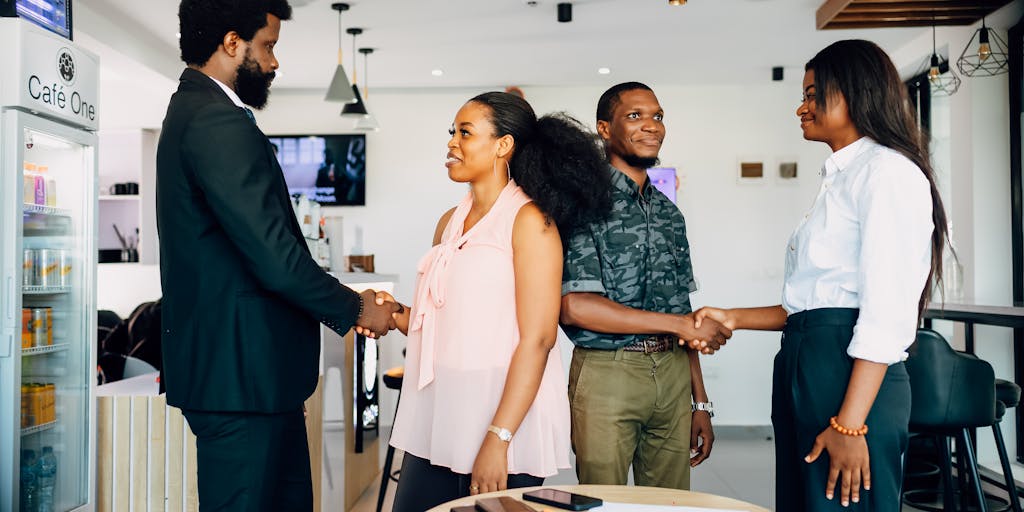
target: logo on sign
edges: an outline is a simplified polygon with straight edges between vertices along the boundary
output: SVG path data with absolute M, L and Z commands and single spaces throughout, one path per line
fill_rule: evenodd
M 63 83 L 67 86 L 73 85 L 75 81 L 76 72 L 74 59 L 71 52 L 68 48 L 64 47 L 58 51 L 57 60 L 57 69 Z

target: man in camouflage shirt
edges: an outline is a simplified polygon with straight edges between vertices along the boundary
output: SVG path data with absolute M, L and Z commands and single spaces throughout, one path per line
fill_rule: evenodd
M 664 136 L 663 112 L 652 90 L 644 84 L 632 82 L 616 85 L 603 94 L 597 107 L 597 129 L 605 144 L 612 175 L 612 210 L 607 218 L 578 231 L 568 243 L 563 276 L 562 327 L 575 344 L 569 378 L 573 444 L 580 484 L 625 484 L 631 463 L 636 485 L 689 489 L 690 469 L 708 457 L 712 446 L 711 405 L 704 388 L 697 352 L 685 348 L 684 340 L 724 340 L 732 334 L 722 324 L 703 324 L 699 330 L 694 327 L 688 293 L 695 291 L 684 219 L 678 208 L 649 182 L 645 170 L 655 165 Z M 691 396 L 699 410 L 691 410 Z M 699 452 L 691 460 L 690 449 Z

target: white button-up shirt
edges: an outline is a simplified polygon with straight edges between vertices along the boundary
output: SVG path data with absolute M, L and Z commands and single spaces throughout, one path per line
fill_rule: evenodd
M 247 109 L 247 107 L 242 101 L 235 91 L 230 87 L 209 75 L 207 75 L 210 79 L 214 81 L 226 94 L 232 101 L 235 105 L 243 109 Z
M 860 308 L 860 314 L 847 352 L 850 357 L 891 365 L 907 359 L 906 349 L 914 342 L 918 320 L 918 303 L 931 266 L 932 203 L 929 183 L 920 169 L 905 156 L 865 137 L 836 152 L 825 162 L 821 187 L 812 207 L 791 236 L 787 249 L 782 305 L 789 314 L 820 308 Z

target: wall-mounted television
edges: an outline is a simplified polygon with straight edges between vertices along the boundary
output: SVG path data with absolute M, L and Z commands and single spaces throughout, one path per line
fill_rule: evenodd
M 365 205 L 366 153 L 366 139 L 364 134 L 340 134 L 336 135 L 277 135 L 268 137 L 274 146 L 290 195 L 303 194 L 322 205 L 357 206 Z
M 9 17 L 20 17 L 48 30 L 68 39 L 72 39 L 72 17 L 71 0 L 0 0 L 0 16 Z

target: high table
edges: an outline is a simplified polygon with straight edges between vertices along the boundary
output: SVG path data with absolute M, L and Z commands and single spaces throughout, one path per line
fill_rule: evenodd
M 973 354 L 975 349 L 974 326 L 978 324 L 1006 327 L 1013 329 L 1014 382 L 1024 387 L 1024 307 L 983 305 L 973 304 L 933 303 L 924 313 L 924 327 L 930 328 L 933 320 L 945 320 L 963 323 L 965 328 L 964 341 L 965 352 Z M 1024 435 L 1024 407 L 1018 407 L 1016 412 L 1017 452 L 1017 462 L 1024 462 Z M 994 479 L 994 484 L 1002 486 L 1000 479 Z
M 715 509 L 760 512 L 767 512 L 768 509 L 737 500 L 704 493 L 662 488 L 631 486 L 599 485 L 553 485 L 549 486 L 532 487 L 488 493 L 452 501 L 429 510 L 428 512 L 448 512 L 455 506 L 473 505 L 477 499 L 492 497 L 509 496 L 522 500 L 522 493 L 541 488 L 552 488 L 599 498 L 607 502 L 652 505 L 668 505 L 698 507 Z M 536 510 L 560 511 L 554 507 L 531 502 L 524 502 Z M 592 510 L 599 512 L 601 507 Z

